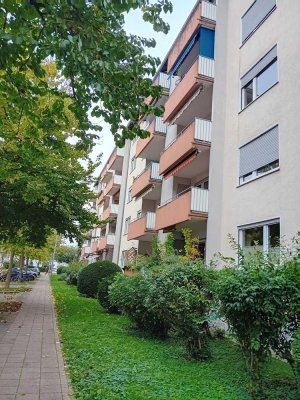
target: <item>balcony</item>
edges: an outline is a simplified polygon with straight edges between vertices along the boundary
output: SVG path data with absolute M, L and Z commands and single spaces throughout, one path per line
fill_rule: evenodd
M 190 155 L 195 154 L 197 150 L 203 152 L 207 151 L 210 148 L 211 142 L 212 122 L 207 120 L 196 118 L 194 122 L 181 132 L 181 134 L 172 142 L 168 146 L 161 155 L 160 161 L 159 174 L 164 175 L 173 169 L 181 163 L 187 160 Z M 199 164 L 196 169 L 200 172 L 199 168 L 203 169 Z
M 151 240 L 152 236 L 155 232 L 155 216 L 156 216 L 155 212 L 147 212 L 139 218 L 129 224 L 128 229 L 127 239 L 130 240 L 143 240 L 147 241 Z
M 169 75 L 160 72 L 157 76 L 154 77 L 153 84 L 154 86 L 158 86 L 158 85 L 162 87 L 164 96 L 165 95 L 168 95 L 169 90 L 170 86 Z M 148 104 L 148 105 L 152 103 L 153 99 L 153 97 L 152 96 L 148 96 L 145 100 L 145 103 Z
M 206 220 L 208 216 L 208 190 L 196 187 L 192 187 L 185 191 L 179 194 L 174 198 L 163 204 L 157 209 L 156 216 L 156 222 L 155 229 L 158 230 L 171 228 L 178 224 L 191 220 Z
M 132 197 L 137 197 L 147 190 L 148 189 L 154 184 L 161 184 L 162 178 L 159 174 L 159 163 L 155 162 L 150 162 L 146 167 L 142 173 L 136 177 L 133 183 L 132 190 Z
M 102 251 L 108 248 L 109 247 L 114 246 L 115 242 L 115 235 L 113 234 L 108 234 L 108 235 L 103 237 L 99 239 L 97 243 L 98 243 L 98 251 Z
M 124 153 L 124 149 L 122 148 L 116 148 L 113 152 L 109 159 L 107 163 L 107 170 L 111 170 L 120 171 L 122 170 L 123 161 Z
M 216 5 L 215 5 L 204 0 L 196 6 L 192 15 L 188 20 L 186 24 L 183 28 L 175 42 L 173 46 L 169 55 L 168 60 L 167 72 L 169 73 L 175 64 L 178 58 L 192 37 L 198 29 L 202 26 L 210 28 L 214 28 L 216 20 Z
M 165 105 L 164 121 L 168 123 L 172 123 L 172 120 L 189 99 L 200 89 L 200 91 L 202 87 L 202 91 L 209 87 L 213 85 L 214 75 L 214 60 L 212 59 L 201 56 L 199 56 L 192 66 L 180 81 L 170 95 L 170 96 Z
M 118 214 L 118 210 L 119 206 L 118 204 L 112 204 L 106 208 L 100 216 L 100 220 L 102 221 L 106 221 L 111 219 L 115 219 L 116 218 Z
M 112 196 L 116 194 L 120 189 L 122 177 L 119 175 L 117 175 L 113 174 L 111 178 L 107 184 L 103 191 L 103 196 L 108 196 L 108 195 Z
M 81 251 L 81 257 L 85 257 L 89 255 L 91 251 L 91 250 L 90 246 L 84 246 Z
M 159 161 L 161 151 L 163 150 L 167 129 L 167 125 L 163 123 L 163 118 L 159 117 L 155 117 L 147 126 L 142 126 L 142 128 L 150 132 L 150 136 L 144 139 L 139 139 L 136 146 L 136 157 L 139 157 L 147 159 L 155 160 Z

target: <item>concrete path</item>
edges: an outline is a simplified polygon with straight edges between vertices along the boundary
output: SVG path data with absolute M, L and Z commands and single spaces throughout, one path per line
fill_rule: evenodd
M 64 368 L 63 360 L 57 330 L 50 286 L 48 277 L 41 276 L 38 281 L 34 284 L 32 292 L 23 295 L 23 305 L 19 312 L 11 315 L 6 324 L 0 322 L 0 400 L 70 400 L 68 384 Z

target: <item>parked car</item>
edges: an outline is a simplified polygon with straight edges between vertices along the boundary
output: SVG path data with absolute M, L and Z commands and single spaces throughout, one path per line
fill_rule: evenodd
M 40 275 L 40 271 L 38 267 L 30 267 L 29 266 L 28 271 L 32 271 L 32 272 L 36 273 L 37 277 L 38 276 Z

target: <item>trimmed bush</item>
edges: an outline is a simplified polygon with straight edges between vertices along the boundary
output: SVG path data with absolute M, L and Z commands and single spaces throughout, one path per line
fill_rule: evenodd
M 68 267 L 63 266 L 59 266 L 57 269 L 57 275 L 64 274 L 62 273 L 67 273 L 68 271 Z
M 117 314 L 121 311 L 115 306 L 111 304 L 109 297 L 109 288 L 110 286 L 113 282 L 116 275 L 116 273 L 107 277 L 99 280 L 97 297 L 100 304 L 106 311 L 113 314 Z
M 102 261 L 98 261 L 89 265 L 85 267 L 80 271 L 78 275 L 77 288 L 80 293 L 89 297 L 95 297 L 97 296 L 99 280 L 110 276 L 116 274 L 114 273 L 122 272 L 119 266 L 112 262 L 107 260 Z
M 142 331 L 145 331 L 162 338 L 167 336 L 169 325 L 164 320 L 159 318 L 156 313 L 152 312 L 147 305 L 146 299 L 153 283 L 153 278 L 139 275 L 129 277 L 121 275 L 115 277 L 114 282 L 110 285 L 109 292 L 109 300 L 111 304 L 125 314 L 135 323 L 136 327 Z

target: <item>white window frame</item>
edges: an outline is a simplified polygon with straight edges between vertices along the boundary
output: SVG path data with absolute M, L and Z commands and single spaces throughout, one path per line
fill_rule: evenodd
M 260 97 L 269 90 L 275 85 L 279 82 L 278 65 L 278 57 L 276 57 L 271 63 L 267 65 L 267 67 L 262 70 L 250 81 L 245 85 L 242 87 L 241 85 L 241 111 L 248 107 L 250 105 L 257 99 Z M 271 86 L 258 96 L 257 89 L 257 77 L 274 64 L 275 63 L 277 63 L 277 78 L 276 82 L 272 83 Z M 245 104 L 245 87 L 250 83 L 252 82 L 253 84 L 253 95 L 251 103 Z
M 245 236 L 244 234 L 247 229 L 262 227 L 263 227 L 263 251 L 267 253 L 268 253 L 270 249 L 269 236 L 269 228 L 271 225 L 278 224 L 280 225 L 280 218 L 276 218 L 274 219 L 260 222 L 241 226 L 238 227 L 238 241 L 239 247 L 240 245 L 243 250 L 245 247 Z
M 124 235 L 127 235 L 128 231 L 128 228 L 131 221 L 131 217 L 127 217 L 125 220 L 124 227 Z
M 136 158 L 135 156 L 131 158 L 130 165 L 130 173 L 131 173 L 135 170 L 136 166 Z

